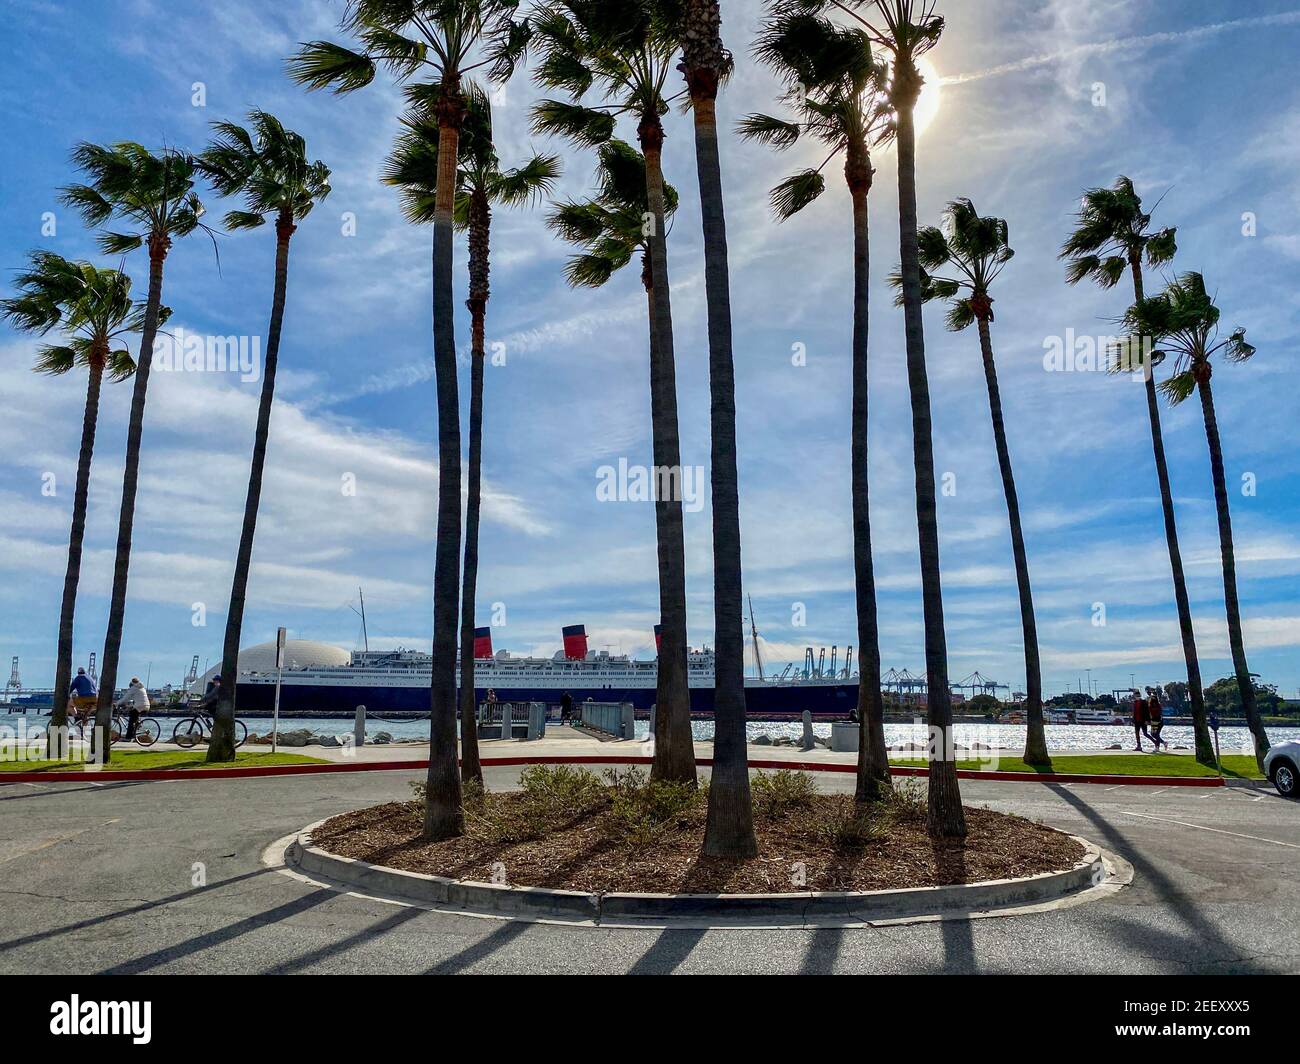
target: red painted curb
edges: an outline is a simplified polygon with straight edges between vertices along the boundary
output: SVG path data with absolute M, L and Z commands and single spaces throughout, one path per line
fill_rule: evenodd
M 129 771 L 31 772 L 0 772 L 0 782 L 103 782 L 233 778 L 375 771 L 406 771 L 427 768 L 428 759 L 401 761 L 268 766 L 255 766 L 247 768 L 165 769 Z M 958 778 L 1003 782 L 1075 783 L 1142 786 L 1223 787 L 1227 781 L 1220 777 L 1173 777 L 1093 774 L 1033 773 L 967 770 L 958 770 Z M 485 767 L 537 764 L 651 764 L 652 758 L 639 755 L 548 755 L 486 758 L 481 761 Z M 855 773 L 857 765 L 786 760 L 750 761 L 750 767 L 819 772 Z M 892 765 L 891 775 L 928 777 L 928 768 Z M 711 767 L 713 758 L 699 758 L 697 764 Z

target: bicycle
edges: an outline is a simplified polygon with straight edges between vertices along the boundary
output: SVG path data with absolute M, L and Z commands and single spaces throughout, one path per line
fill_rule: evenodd
M 213 726 L 213 718 L 208 713 L 201 713 L 178 722 L 173 731 L 172 742 L 188 749 L 200 742 L 209 740 Z M 236 749 L 243 745 L 247 737 L 247 726 L 237 718 L 234 723 Z
M 157 720 L 151 717 L 140 717 L 137 723 L 135 735 L 129 740 L 143 746 L 150 746 L 159 740 L 161 733 L 161 727 Z M 111 741 L 116 742 L 124 741 L 129 727 L 129 719 L 120 714 L 115 714 L 111 721 L 110 734 Z

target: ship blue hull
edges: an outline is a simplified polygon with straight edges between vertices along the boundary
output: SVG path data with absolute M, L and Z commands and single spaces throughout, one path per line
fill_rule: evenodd
M 430 691 L 423 687 L 390 687 L 330 685 L 286 684 L 281 687 L 280 713 L 285 716 L 313 713 L 351 714 L 362 704 L 369 713 L 380 715 L 397 712 L 428 713 L 430 704 Z M 858 684 L 854 682 L 841 684 L 746 687 L 746 712 L 750 718 L 767 720 L 798 719 L 806 709 L 816 718 L 846 718 L 858 703 Z M 643 717 L 655 702 L 655 688 L 620 689 L 575 687 L 568 691 L 576 704 L 589 699 L 600 702 L 631 702 Z M 237 691 L 237 713 L 272 712 L 274 700 L 274 685 L 239 683 Z M 496 688 L 495 693 L 499 701 L 559 703 L 562 692 L 552 689 Z M 690 689 L 691 715 L 705 717 L 713 714 L 713 688 Z M 476 691 L 480 703 L 486 696 L 486 689 Z

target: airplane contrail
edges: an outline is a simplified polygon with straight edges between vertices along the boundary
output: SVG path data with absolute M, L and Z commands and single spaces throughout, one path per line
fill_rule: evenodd
M 1300 24 L 1300 11 L 1226 21 L 1181 31 L 1168 31 L 1141 36 L 1080 45 L 1053 53 L 1029 57 L 980 71 L 954 75 L 940 78 L 940 85 L 955 85 L 1033 69 L 1073 58 L 1146 48 L 1153 45 L 1199 39 L 1234 30 L 1293 25 Z

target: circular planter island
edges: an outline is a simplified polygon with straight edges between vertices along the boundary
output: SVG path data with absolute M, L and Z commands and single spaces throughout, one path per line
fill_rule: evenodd
M 1131 878 L 1131 869 L 1086 840 L 1007 814 L 967 806 L 968 836 L 961 842 L 935 843 L 925 835 L 924 799 L 917 788 L 904 786 L 883 802 L 859 809 L 848 796 L 818 794 L 810 777 L 797 772 L 755 776 L 755 826 L 760 852 L 751 860 L 708 858 L 701 855 L 706 800 L 702 793 L 677 785 L 651 785 L 638 772 L 608 773 L 604 782 L 587 771 L 534 767 L 522 774 L 522 790 L 468 795 L 465 835 L 437 842 L 422 840 L 423 801 L 385 803 L 323 820 L 280 842 L 270 859 L 328 886 L 425 907 L 500 918 L 613 926 L 853 926 L 1004 915 L 1071 905 L 1116 891 Z

